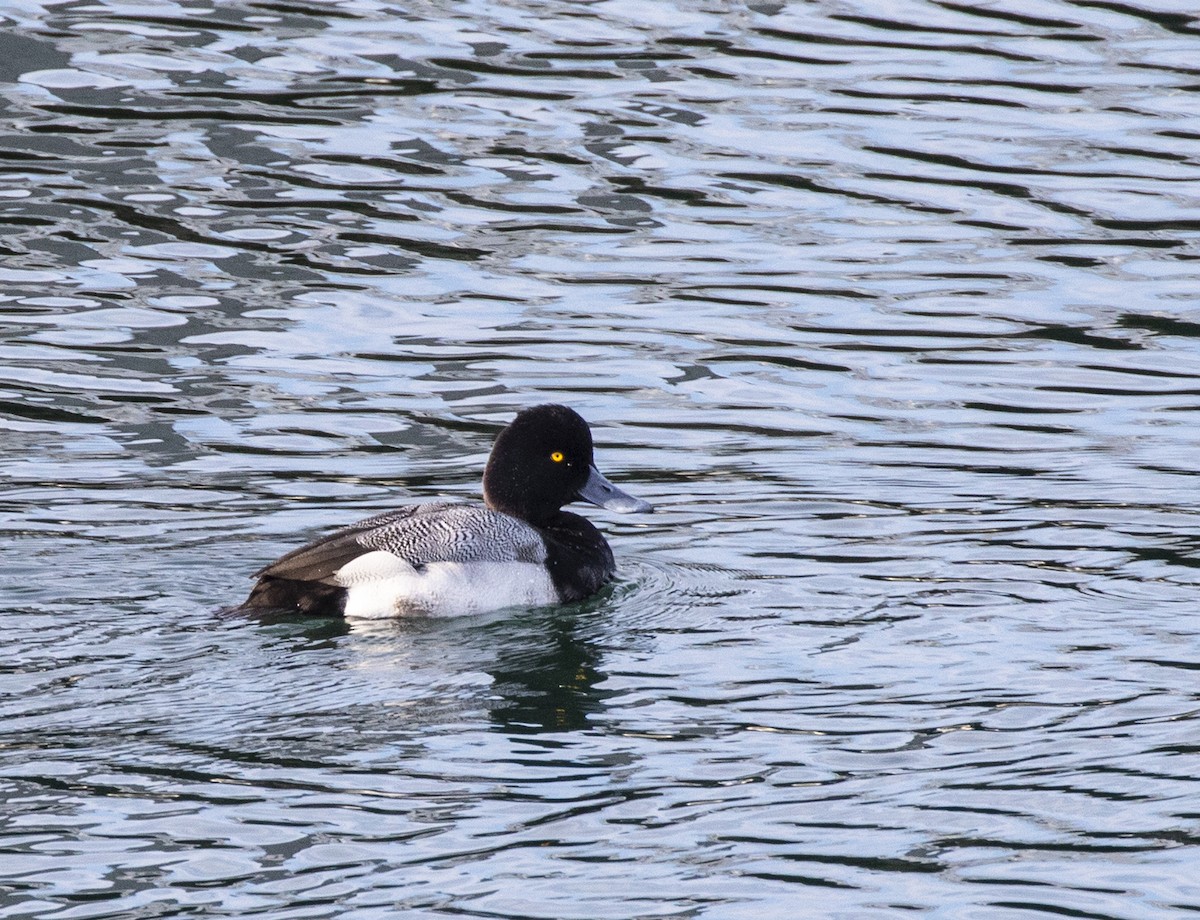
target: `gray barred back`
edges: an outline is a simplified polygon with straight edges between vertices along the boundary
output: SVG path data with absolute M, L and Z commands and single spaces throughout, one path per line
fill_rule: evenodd
M 503 562 L 514 561 L 540 563 L 546 559 L 546 548 L 541 535 L 531 526 L 517 519 L 479 505 L 433 502 L 389 511 L 355 523 L 292 551 L 255 574 L 271 578 L 332 583 L 336 572 L 356 558 L 374 550 L 388 551 L 416 567 L 439 561 L 466 562 L 484 561 Z
M 516 518 L 475 505 L 444 503 L 431 503 L 400 511 L 382 514 L 354 526 L 359 544 L 372 550 L 385 550 L 416 566 L 443 561 L 466 563 L 473 562 L 545 562 L 546 548 L 541 535 L 531 526 Z

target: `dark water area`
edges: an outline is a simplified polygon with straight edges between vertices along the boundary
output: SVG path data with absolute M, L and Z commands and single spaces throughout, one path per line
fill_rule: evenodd
M 0 917 L 535 918 L 1179 917 L 1200 913 L 1200 501 L 1200 18 L 1188 3 L 1023 0 L 943 2 L 223 2 L 8 0 L 0 6 L 0 831 Z M 253 570 L 322 530 L 432 495 L 474 500 L 491 437 L 522 406 L 567 402 L 592 422 L 604 471 L 659 510 L 645 519 L 586 511 L 613 543 L 621 580 L 586 604 L 453 619 L 259 623 L 217 613 L 245 596 Z

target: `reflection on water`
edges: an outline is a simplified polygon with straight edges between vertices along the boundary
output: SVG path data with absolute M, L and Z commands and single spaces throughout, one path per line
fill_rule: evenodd
M 752 916 L 854 916 L 898 913 L 1165 918 L 1195 911 L 1195 687 L 1197 331 L 1196 21 L 1189 11 L 1119 3 L 683 4 L 510 4 L 50 3 L 28 0 L 0 8 L 0 382 L 0 578 L 9 649 L 0 676 L 3 911 L 17 916 Z M 450 621 L 268 623 L 222 616 L 256 569 L 305 536 L 407 500 L 475 496 L 491 436 L 520 406 L 568 402 L 593 423 L 603 464 L 659 508 L 638 522 L 591 512 L 616 550 L 623 581 L 586 605 Z

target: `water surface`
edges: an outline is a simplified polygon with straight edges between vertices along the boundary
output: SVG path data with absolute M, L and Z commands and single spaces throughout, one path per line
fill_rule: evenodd
M 1182 6 L 1099 2 L 685 3 L 68 2 L 18 0 L 0 18 L 0 602 L 7 640 L 0 686 L 0 917 L 177 917 L 1004 917 L 1175 918 L 1200 911 L 1196 448 L 1200 403 L 1198 21 Z M 256 623 L 216 613 L 246 594 L 249 572 L 323 529 L 434 494 L 473 500 L 492 436 L 520 408 L 548 400 L 569 403 L 593 423 L 603 469 L 660 510 L 650 519 L 587 512 L 610 535 L 622 579 L 583 605 L 444 621 Z

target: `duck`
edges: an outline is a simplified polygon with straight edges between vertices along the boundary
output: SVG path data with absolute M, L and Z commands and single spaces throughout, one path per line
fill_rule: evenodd
M 598 529 L 587 519 L 562 507 L 579 499 L 622 514 L 652 512 L 651 504 L 621 490 L 596 469 L 591 428 L 577 412 L 563 405 L 547 404 L 522 410 L 495 438 L 483 475 L 483 503 L 432 501 L 384 512 L 335 531 L 286 554 L 255 573 L 257 582 L 239 611 L 289 613 L 303 616 L 379 619 L 415 614 L 442 616 L 480 613 L 516 606 L 532 607 L 571 603 L 592 596 L 615 577 L 616 567 L 611 547 Z

